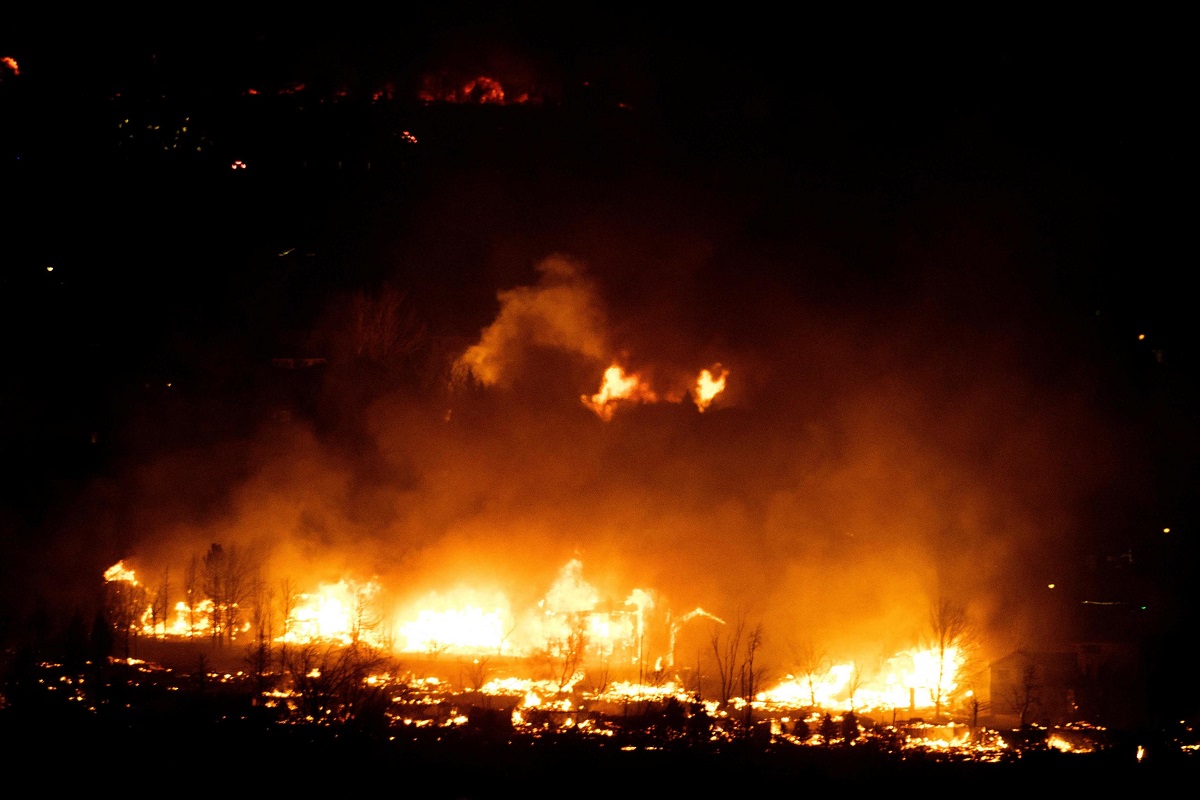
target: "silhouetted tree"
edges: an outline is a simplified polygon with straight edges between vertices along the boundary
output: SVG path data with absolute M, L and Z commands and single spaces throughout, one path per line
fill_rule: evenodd
M 256 701 L 269 688 L 272 657 L 272 644 L 274 637 L 273 591 L 257 572 L 251 580 L 250 598 L 250 619 L 254 640 L 247 650 L 246 662 L 255 681 Z
M 198 624 L 197 604 L 200 600 L 200 570 L 199 559 L 193 555 L 190 559 L 184 577 L 184 593 L 187 610 L 188 634 L 193 637 L 196 633 Z
M 374 294 L 359 290 L 331 304 L 331 314 L 314 333 L 314 345 L 329 352 L 335 360 L 342 362 L 357 360 L 374 363 L 384 367 L 394 367 L 415 352 L 426 339 L 426 327 L 409 304 L 405 293 L 385 281 Z
M 562 636 L 552 638 L 548 640 L 546 647 L 542 649 L 539 655 L 549 672 L 551 680 L 555 681 L 560 692 L 572 684 L 583 662 L 588 643 L 586 614 L 572 611 L 568 616 L 567 627 Z
M 859 734 L 857 717 L 853 710 L 849 710 L 843 716 L 841 722 L 841 737 L 844 743 L 848 745 L 852 743 L 857 739 Z
M 303 720 L 322 725 L 352 725 L 358 728 L 376 730 L 386 722 L 387 693 L 384 682 L 369 680 L 374 676 L 389 671 L 393 665 L 386 653 L 361 642 L 344 646 L 332 644 L 309 644 L 291 648 L 287 673 L 291 687 L 298 700 L 298 710 Z
M 796 737 L 802 741 L 807 741 L 811 735 L 811 729 L 807 722 L 804 718 L 798 718 L 792 725 L 791 733 Z
M 956 674 L 973 655 L 976 644 L 966 609 L 962 604 L 940 596 L 930 610 L 931 647 L 937 660 L 935 684 L 931 691 L 936 715 L 941 716 Z
M 253 587 L 254 566 L 244 553 L 235 544 L 227 548 L 214 542 L 203 559 L 203 591 L 213 605 L 213 637 L 216 644 L 229 644 L 235 637 L 240 620 L 242 605 L 248 600 Z
M 721 707 L 726 707 L 733 698 L 740 674 L 743 642 L 747 616 L 744 611 L 739 613 L 732 623 L 717 622 L 713 625 L 710 636 L 710 645 L 714 656 L 718 680 L 718 702 Z
M 142 613 L 146 610 L 148 603 L 146 590 L 141 584 L 131 580 L 107 580 L 105 584 L 105 614 L 113 631 L 119 639 L 123 649 L 123 657 L 127 659 L 133 656 L 135 651 L 134 640 L 140 633 Z
M 764 641 L 763 627 L 760 622 L 747 633 L 745 647 L 745 656 L 739 667 L 739 688 L 742 697 L 745 701 L 744 712 L 744 725 L 749 729 L 753 723 L 753 702 L 766 678 L 767 670 L 759 661 L 760 651 Z
M 792 648 L 792 657 L 794 672 L 808 689 L 811 709 L 816 707 L 815 686 L 817 681 L 829 669 L 830 663 L 826 652 L 815 644 L 813 640 L 807 639 Z
M 1023 667 L 1020 682 L 1009 687 L 1007 695 L 1004 699 L 1009 711 L 1018 715 L 1020 728 L 1025 728 L 1029 723 L 1033 714 L 1039 709 L 1041 700 L 1040 696 L 1042 687 L 1037 667 L 1034 663 L 1028 663 Z
M 280 649 L 280 667 L 286 670 L 288 654 L 288 639 L 293 621 L 293 615 L 299 594 L 291 578 L 285 578 L 280 582 L 279 599 L 279 608 L 282 631 Z
M 856 662 L 852 666 L 847 685 L 848 701 L 851 713 L 855 707 L 855 697 L 859 689 L 862 685 L 864 672 L 861 664 Z
M 820 726 L 820 732 L 824 745 L 830 745 L 837 737 L 839 729 L 829 712 L 826 712 L 822 718 Z
M 472 691 L 478 691 L 486 684 L 490 671 L 491 658 L 484 656 L 474 658 L 463 665 L 462 673 L 463 675 L 462 684 Z

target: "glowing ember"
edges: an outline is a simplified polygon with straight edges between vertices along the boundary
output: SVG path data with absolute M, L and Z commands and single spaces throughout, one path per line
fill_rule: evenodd
M 486 76 L 479 76 L 464 83 L 461 90 L 461 96 L 465 102 L 504 104 L 505 100 L 505 94 L 503 88 L 499 82 Z
M 595 395 L 581 397 L 582 402 L 605 421 L 611 420 L 617 404 L 621 402 L 636 403 L 657 401 L 657 395 L 635 374 L 627 375 L 619 365 L 613 365 L 606 370 L 599 390 Z
M 0 64 L 11 70 L 14 75 L 20 75 L 19 68 L 17 61 L 13 58 L 9 56 L 0 57 Z

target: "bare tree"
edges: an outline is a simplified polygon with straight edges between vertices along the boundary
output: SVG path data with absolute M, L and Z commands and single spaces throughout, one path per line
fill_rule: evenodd
M 274 637 L 273 590 L 257 573 L 251 578 L 250 603 L 251 628 L 254 633 L 254 642 L 248 649 L 246 661 L 256 682 L 257 695 L 261 696 L 268 688 L 270 668 L 272 659 L 272 644 Z
M 567 628 L 561 637 L 551 637 L 539 654 L 549 673 L 549 678 L 557 683 L 558 691 L 562 692 L 572 685 L 583 662 L 588 643 L 586 614 L 581 612 L 569 612 L 567 616 Z
M 830 660 L 825 650 L 821 648 L 811 639 L 806 639 L 792 648 L 792 660 L 795 673 L 801 680 L 808 690 L 811 708 L 817 708 L 815 689 L 817 680 L 830 669 Z
M 151 631 L 156 635 L 165 634 L 170 620 L 170 577 L 169 568 L 164 570 L 163 581 L 155 591 L 151 609 Z
M 766 676 L 766 671 L 758 660 L 764 636 L 762 623 L 751 626 L 748 621 L 748 612 L 742 611 L 725 627 L 714 623 L 710 636 L 710 644 L 715 660 L 719 684 L 719 703 L 726 707 L 737 693 L 749 706 Z M 751 712 L 747 710 L 745 721 L 751 722 Z
M 935 684 L 931 691 L 936 715 L 940 716 L 946 703 L 956 675 L 968 659 L 972 658 L 975 647 L 973 632 L 965 606 L 958 602 L 940 596 L 930 609 L 931 648 L 937 661 Z
M 366 635 L 373 640 L 383 621 L 383 615 L 377 599 L 378 587 L 374 584 L 367 584 L 357 588 L 355 592 L 352 611 L 351 638 L 353 642 L 359 642 Z
M 197 630 L 198 618 L 196 606 L 200 599 L 200 574 L 199 559 L 193 555 L 190 559 L 184 578 L 184 590 L 187 613 L 188 630 L 189 636 L 194 636 Z
M 213 603 L 213 637 L 216 644 L 228 644 L 235 638 L 241 615 L 241 605 L 247 601 L 253 585 L 254 568 L 250 559 L 235 545 L 226 548 L 215 542 L 203 558 L 203 592 Z
M 861 663 L 855 662 L 852 666 L 847 685 L 849 710 L 853 713 L 855 710 L 855 696 L 863 684 L 864 672 Z
M 1009 687 L 1004 701 L 1009 711 L 1018 715 L 1020 728 L 1025 728 L 1034 714 L 1040 709 L 1042 685 L 1037 667 L 1034 663 L 1027 663 L 1023 668 L 1020 682 Z
M 390 658 L 381 650 L 360 642 L 344 646 L 333 644 L 307 644 L 292 648 L 289 654 L 287 676 L 297 700 L 297 711 L 303 720 L 322 725 L 352 725 L 362 728 L 374 728 L 386 724 L 387 692 L 385 682 L 377 679 L 381 673 L 389 671 L 393 664 Z
M 286 669 L 288 656 L 287 652 L 288 642 L 288 636 L 291 632 L 292 618 L 299 595 L 294 583 L 290 578 L 285 578 L 280 582 L 279 595 L 279 609 L 282 629 L 279 659 L 281 667 Z
M 462 669 L 463 677 L 462 683 L 471 691 L 479 691 L 486 683 L 491 670 L 491 658 L 485 656 L 475 658 L 464 664 Z
M 745 714 L 744 723 L 748 730 L 753 722 L 753 701 L 766 679 L 767 670 L 757 659 L 764 640 L 763 625 L 759 623 L 750 629 L 746 637 L 745 650 L 745 656 L 739 667 L 739 687 L 742 697 L 745 702 Z
M 718 702 L 721 707 L 726 707 L 733 697 L 738 676 L 738 667 L 747 615 L 743 612 L 724 628 L 719 624 L 714 624 L 710 634 L 710 643 L 714 657 L 718 680 Z
M 587 675 L 592 693 L 598 695 L 604 693 L 608 688 L 611 681 L 611 667 L 608 658 L 604 657 L 594 669 L 588 671 Z
M 124 657 L 128 659 L 136 653 L 136 640 L 140 632 L 142 617 L 147 608 L 148 599 L 146 588 L 134 580 L 110 580 L 105 583 L 104 609 L 106 619 L 122 645 Z
M 392 365 L 414 353 L 425 340 L 426 328 L 409 305 L 405 293 L 386 282 L 374 294 L 359 289 L 335 305 L 337 309 L 316 334 L 324 340 L 323 345 L 333 350 L 336 357 L 343 359 L 360 359 L 386 366 Z

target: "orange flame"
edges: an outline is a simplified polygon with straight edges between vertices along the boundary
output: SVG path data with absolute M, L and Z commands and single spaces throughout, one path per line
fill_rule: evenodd
M 725 388 L 728 371 L 717 365 L 713 368 L 719 372 L 715 375 L 708 369 L 701 370 L 692 394 L 699 411 L 703 413 L 718 395 L 723 392 Z
M 126 568 L 122 560 L 113 565 L 106 570 L 104 574 L 104 578 L 106 582 L 119 581 L 123 581 L 137 586 L 136 576 L 134 570 Z
M 606 370 L 599 391 L 591 396 L 583 395 L 580 400 L 606 422 L 611 420 L 618 402 L 656 402 L 658 396 L 635 374 L 626 374 L 620 366 L 614 364 Z
M 0 63 L 10 69 L 14 75 L 19 75 L 20 73 L 19 67 L 17 61 L 13 58 L 9 56 L 0 57 Z
M 335 584 L 323 584 L 315 594 L 303 594 L 298 597 L 298 603 L 286 622 L 286 632 L 278 641 L 293 643 L 308 643 L 316 641 L 340 641 L 347 644 L 356 641 L 365 641 L 374 645 L 383 644 L 376 598 L 381 586 L 373 581 L 361 584 L 351 581 L 343 580 Z

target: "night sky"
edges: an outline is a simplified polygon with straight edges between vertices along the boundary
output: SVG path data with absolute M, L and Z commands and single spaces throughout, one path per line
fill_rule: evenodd
M 420 13 L 386 26 L 374 20 L 304 22 L 199 20 L 184 32 L 99 20 L 67 30 L 0 28 L 0 152 L 0 294 L 5 342 L 0 440 L 9 468 L 0 495 L 6 621 L 13 626 L 40 603 L 65 613 L 94 601 L 98 575 L 119 558 L 159 570 L 222 540 L 264 547 L 280 573 L 382 575 L 417 591 L 459 580 L 499 582 L 534 594 L 574 554 L 613 592 L 654 585 L 680 609 L 749 607 L 772 622 L 779 643 L 799 629 L 846 649 L 902 645 L 938 592 L 967 600 L 995 655 L 1110 634 L 1142 642 L 1162 670 L 1195 615 L 1196 354 L 1184 224 L 1188 179 L 1185 51 L 1172 20 L 1100 19 L 843 20 L 744 12 L 733 18 L 653 19 L 575 6 L 554 16 Z M 657 396 L 601 419 L 582 403 L 612 362 L 647 378 Z M 380 353 L 354 333 L 354 308 L 399 297 L 402 332 Z M 481 75 L 505 87 L 506 105 L 421 97 Z M 703 414 L 687 397 L 688 379 L 713 364 L 729 370 L 728 389 Z M 487 349 L 487 376 L 456 360 L 473 345 Z M 310 368 L 278 359 L 324 359 Z

